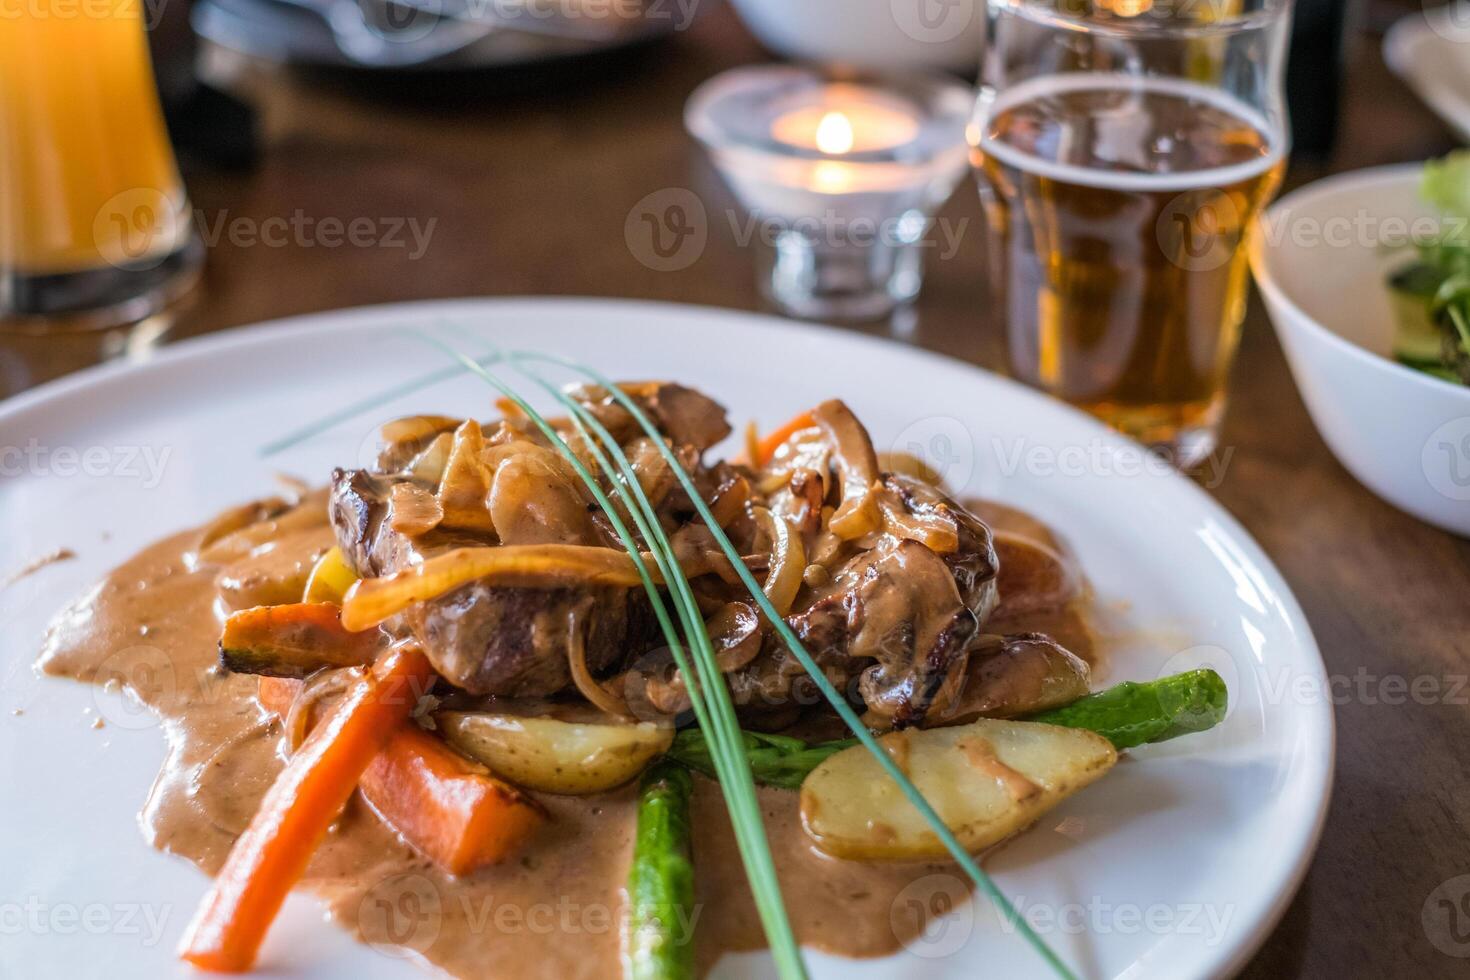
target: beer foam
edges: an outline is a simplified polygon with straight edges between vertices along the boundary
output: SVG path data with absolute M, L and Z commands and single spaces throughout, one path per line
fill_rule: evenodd
M 1178 191 L 1243 182 L 1257 176 L 1282 162 L 1287 139 L 1279 123 L 1272 124 L 1262 113 L 1225 91 L 1185 79 L 1149 77 L 1107 72 L 1074 72 L 1028 79 L 997 94 L 986 104 L 982 94 L 982 133 L 985 121 L 1021 104 L 1058 93 L 1077 91 L 1117 91 L 1129 93 L 1157 93 L 1203 102 L 1254 127 L 1265 139 L 1269 151 L 1263 157 L 1228 166 L 1184 171 L 1145 173 L 1110 170 L 1057 162 L 1025 152 L 983 135 L 976 149 L 1020 171 L 1068 183 L 1112 190 L 1135 191 Z

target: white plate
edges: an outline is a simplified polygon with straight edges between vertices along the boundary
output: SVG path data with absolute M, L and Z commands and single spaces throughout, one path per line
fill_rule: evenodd
M 1452 2 L 1446 5 L 1408 15 L 1395 22 L 1383 39 L 1384 58 L 1391 70 L 1402 78 L 1437 115 L 1457 132 L 1461 139 L 1470 142 L 1470 46 L 1470 3 Z
M 45 623 L 61 606 L 141 545 L 273 487 L 272 469 L 320 478 L 334 465 L 357 460 L 377 421 L 409 410 L 488 414 L 487 389 L 466 377 L 396 402 L 265 463 L 254 450 L 307 420 L 443 362 L 443 355 L 400 329 L 456 323 L 484 329 L 501 344 L 572 354 L 617 377 L 678 377 L 726 401 L 734 419 L 773 424 L 820 398 L 840 394 L 871 427 L 878 445 L 918 450 L 947 473 L 954 490 L 1013 502 L 1052 523 L 1075 548 L 1119 634 L 1102 681 L 1149 678 L 1209 661 L 1227 676 L 1234 704 L 1228 722 L 1209 733 L 1137 751 L 1114 772 L 986 862 L 1002 888 L 1081 975 L 1093 977 L 1208 977 L 1239 969 L 1279 917 L 1308 865 L 1329 796 L 1333 754 L 1332 717 L 1322 662 L 1298 605 L 1267 557 L 1229 516 L 1191 483 L 1147 462 L 1140 450 L 1075 411 L 972 367 L 900 346 L 742 313 L 628 302 L 507 300 L 453 302 L 336 312 L 180 344 L 146 365 L 92 370 L 1 406 L 0 539 L 7 564 L 66 545 L 79 554 L 0 589 L 0 813 L 0 975 L 131 978 L 184 975 L 171 953 L 206 882 L 192 867 L 149 850 L 134 819 L 164 751 L 160 732 L 119 698 L 69 681 L 37 677 L 30 668 Z M 1045 977 L 1040 961 L 982 902 L 957 909 L 911 951 L 890 959 L 855 962 L 811 954 L 814 977 Z M 262 962 L 276 976 L 412 977 L 414 966 L 356 945 L 297 896 L 269 937 Z M 722 962 L 719 976 L 770 976 L 769 958 L 749 954 Z M 143 460 L 166 460 L 156 477 Z

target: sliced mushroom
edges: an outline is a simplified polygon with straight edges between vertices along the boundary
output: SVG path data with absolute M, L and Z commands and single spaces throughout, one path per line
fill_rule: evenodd
M 495 470 L 487 497 L 490 520 L 501 543 L 507 545 L 565 544 L 601 544 L 601 539 L 592 521 L 589 496 L 575 473 L 558 453 L 524 442 L 512 444 L 517 451 L 506 455 Z
M 728 602 L 707 620 L 705 625 L 715 653 L 715 661 L 721 674 L 726 674 L 746 668 L 761 651 L 763 635 L 760 617 L 750 604 L 742 602 Z M 661 713 L 674 715 L 690 709 L 690 702 L 686 681 L 681 671 L 671 668 L 672 656 L 655 657 L 653 663 L 645 665 L 642 680 L 643 696 Z
M 393 530 L 411 536 L 421 535 L 437 527 L 443 518 L 443 510 L 435 494 L 415 483 L 405 481 L 393 485 L 391 492 L 388 519 Z
M 1067 704 L 1090 693 L 1090 666 L 1047 635 L 1034 632 L 1003 637 L 987 637 L 993 642 L 974 651 L 962 692 L 942 715 L 942 724 L 965 723 L 979 717 L 1017 718 Z
M 1043 613 L 1059 612 L 1083 593 L 1083 580 L 1073 561 L 1041 541 L 1011 532 L 998 531 L 995 535 L 995 545 L 1000 564 L 998 580 L 1000 601 L 993 615 L 996 622 Z
M 875 453 L 868 433 L 846 405 L 838 400 L 828 400 L 813 410 L 812 415 L 833 447 L 832 461 L 840 479 L 840 501 L 828 524 L 834 534 L 845 540 L 853 540 L 878 529 L 883 521 L 876 496 L 880 474 Z

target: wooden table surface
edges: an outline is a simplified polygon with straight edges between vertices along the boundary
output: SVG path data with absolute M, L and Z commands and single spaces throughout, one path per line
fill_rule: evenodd
M 292 314 L 382 302 L 475 295 L 566 294 L 641 298 L 758 309 L 751 254 L 739 246 L 724 213 L 735 204 L 682 129 L 681 107 L 697 83 L 728 66 L 766 58 L 731 15 L 718 8 L 669 42 L 567 77 L 522 80 L 525 91 L 511 99 L 485 79 L 459 79 L 430 100 L 391 87 L 332 84 L 248 66 L 236 83 L 260 103 L 265 145 L 260 169 L 245 175 L 191 174 L 190 192 L 206 223 L 304 216 L 435 222 L 426 251 L 415 259 L 405 248 L 243 243 L 224 233 L 210 251 L 204 285 L 175 332 L 182 337 Z M 1339 693 L 1336 786 L 1322 842 L 1303 887 L 1245 976 L 1466 976 L 1468 964 L 1435 948 L 1420 920 L 1427 901 L 1441 883 L 1470 869 L 1470 716 L 1463 681 L 1470 668 L 1470 542 L 1433 530 L 1372 497 L 1335 462 L 1308 418 L 1263 310 L 1252 302 L 1222 442 L 1233 453 L 1223 481 L 1210 492 L 1244 524 L 1277 563 L 1306 610 Z M 955 256 L 931 263 L 914 322 L 863 327 L 992 368 L 1000 368 L 997 324 L 983 285 L 982 217 L 972 181 L 966 180 L 943 214 L 968 229 Z M 1449 132 L 1381 65 L 1376 32 L 1367 34 L 1353 56 L 1340 149 L 1329 170 L 1424 158 L 1450 148 Z M 624 241 L 625 220 L 646 194 L 685 187 L 701 198 L 711 219 L 706 250 L 687 270 L 659 273 L 642 264 Z M 1444 696 L 1426 705 L 1394 694 L 1422 676 Z M 1470 930 L 1470 898 L 1459 927 Z M 1297 167 L 1293 182 L 1317 174 Z

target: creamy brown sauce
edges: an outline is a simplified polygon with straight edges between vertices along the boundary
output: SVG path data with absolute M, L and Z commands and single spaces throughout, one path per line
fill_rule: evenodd
M 0 579 L 0 589 L 6 588 L 19 582 L 54 564 L 74 559 L 77 555 L 70 548 L 58 547 L 29 561 L 13 572 Z
M 159 542 L 115 570 L 57 619 L 46 640 L 39 664 L 49 674 L 124 688 L 161 717 L 170 749 L 143 809 L 144 832 L 152 845 L 215 873 L 282 765 L 281 730 L 255 703 L 256 678 L 222 672 L 216 665 L 220 586 L 239 603 L 269 590 L 273 572 L 288 574 L 323 548 L 325 529 L 295 530 L 276 547 L 223 569 L 192 559 L 203 532 L 194 530 Z M 631 855 L 635 813 L 632 787 L 591 798 L 539 796 L 554 818 L 517 858 L 458 880 L 446 877 L 383 826 L 359 799 L 351 802 L 313 859 L 304 884 L 324 898 L 334 919 L 367 943 L 422 958 L 459 978 L 602 977 L 618 975 L 623 883 Z M 923 929 L 930 902 L 911 887 L 945 865 L 860 863 L 830 858 L 815 850 L 801 828 L 796 792 L 761 788 L 760 799 L 791 922 L 802 944 L 849 956 L 878 956 L 893 952 Z M 715 783 L 699 778 L 693 809 L 697 904 L 691 921 L 701 973 L 727 952 L 760 949 L 765 943 L 720 793 Z M 1029 625 L 1025 628 L 1087 631 L 1079 614 Z

